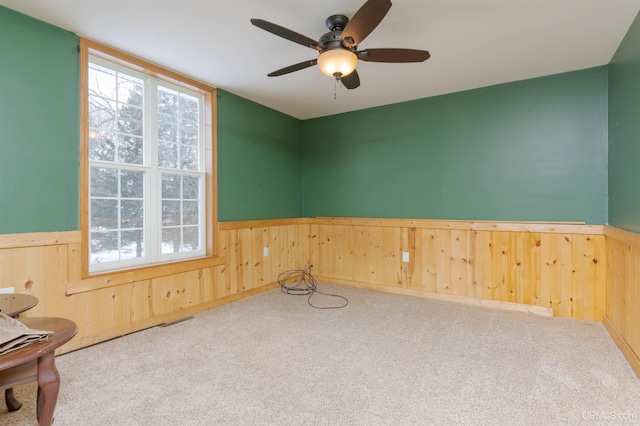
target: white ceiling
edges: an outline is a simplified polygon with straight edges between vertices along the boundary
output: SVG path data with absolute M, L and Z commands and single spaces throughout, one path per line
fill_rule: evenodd
M 358 62 L 361 87 L 354 90 L 339 87 L 334 100 L 334 81 L 314 67 L 279 77 L 267 77 L 268 72 L 318 56 L 317 52 L 268 33 L 250 24 L 250 18 L 263 18 L 316 40 L 327 31 L 324 20 L 332 14 L 353 15 L 366 0 L 0 0 L 0 4 L 236 94 L 301 119 L 323 116 L 491 85 L 608 64 L 639 10 L 640 0 L 393 0 L 392 8 L 374 32 L 360 44 L 359 48 L 400 47 L 429 50 L 432 57 L 424 63 L 393 64 Z

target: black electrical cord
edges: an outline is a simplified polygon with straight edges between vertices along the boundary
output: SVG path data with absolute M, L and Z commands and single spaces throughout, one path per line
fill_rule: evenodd
M 337 309 L 344 308 L 348 303 L 348 298 L 339 295 L 324 293 L 317 290 L 317 284 L 311 273 L 312 264 L 307 264 L 303 270 L 292 270 L 281 273 L 278 277 L 278 281 L 281 287 L 281 291 L 286 294 L 293 295 L 307 295 L 309 296 L 307 300 L 310 306 L 317 309 Z M 315 305 L 311 303 L 311 297 L 317 293 L 326 296 L 338 298 L 344 300 L 344 304 L 337 306 L 328 306 L 324 307 Z M 293 285 L 287 285 L 286 283 L 290 278 L 300 276 L 300 281 Z

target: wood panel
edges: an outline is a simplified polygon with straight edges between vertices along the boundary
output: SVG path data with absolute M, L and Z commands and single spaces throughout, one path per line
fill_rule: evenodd
M 638 376 L 640 376 L 640 276 L 638 269 L 640 262 L 640 235 L 612 227 L 605 227 L 605 235 L 607 236 L 606 293 L 597 293 L 592 296 L 596 301 L 601 300 L 606 297 L 606 315 L 603 322 Z M 585 264 L 589 260 L 585 256 Z M 597 265 L 600 269 L 604 269 L 601 265 Z M 599 275 L 598 279 L 605 279 Z
M 434 229 L 421 229 L 417 231 L 420 238 L 416 241 L 416 245 L 420 247 L 420 255 L 417 259 L 417 265 L 421 270 L 421 279 L 412 283 L 411 289 L 435 293 L 437 285 L 437 274 L 436 261 L 437 257 L 436 232 Z

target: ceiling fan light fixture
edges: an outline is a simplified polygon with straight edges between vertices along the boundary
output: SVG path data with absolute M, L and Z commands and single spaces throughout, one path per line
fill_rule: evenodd
M 353 51 L 340 48 L 325 51 L 320 54 L 317 60 L 317 63 L 321 71 L 326 75 L 330 77 L 335 77 L 338 73 L 340 77 L 345 77 L 352 73 L 355 69 L 358 61 L 358 57 Z
M 335 78 L 336 88 L 339 81 L 346 89 L 354 89 L 360 86 L 360 79 L 356 66 L 359 60 L 368 62 L 399 63 L 422 62 L 428 59 L 430 55 L 428 51 L 402 48 L 392 48 L 357 50 L 360 44 L 380 23 L 392 6 L 391 0 L 367 0 L 350 19 L 341 14 L 331 15 L 325 22 L 329 32 L 325 34 L 317 41 L 286 28 L 261 19 L 250 19 L 253 25 L 273 34 L 308 48 L 313 49 L 320 53 L 316 59 L 304 61 L 269 73 L 267 77 L 274 77 L 305 69 L 317 65 L 323 74 Z

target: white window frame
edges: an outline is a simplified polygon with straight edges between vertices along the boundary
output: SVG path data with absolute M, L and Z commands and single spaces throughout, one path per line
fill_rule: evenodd
M 127 55 L 86 40 L 81 39 L 81 66 L 87 69 L 81 71 L 83 98 L 81 105 L 81 121 L 84 127 L 81 134 L 81 213 L 81 230 L 83 234 L 82 254 L 86 260 L 83 264 L 82 277 L 108 272 L 125 271 L 134 268 L 156 267 L 161 264 L 214 258 L 213 232 L 217 223 L 215 174 L 213 169 L 215 165 L 215 89 Z M 145 81 L 145 142 L 144 165 L 139 165 L 89 159 L 88 76 L 89 62 L 137 77 Z M 145 257 L 90 264 L 90 170 L 91 166 L 128 170 L 145 171 Z M 166 168 L 158 166 L 157 92 L 159 86 L 178 91 L 199 99 L 199 138 L 200 142 L 198 171 Z M 199 249 L 182 252 L 162 254 L 162 172 L 184 176 L 196 176 L 199 180 Z

